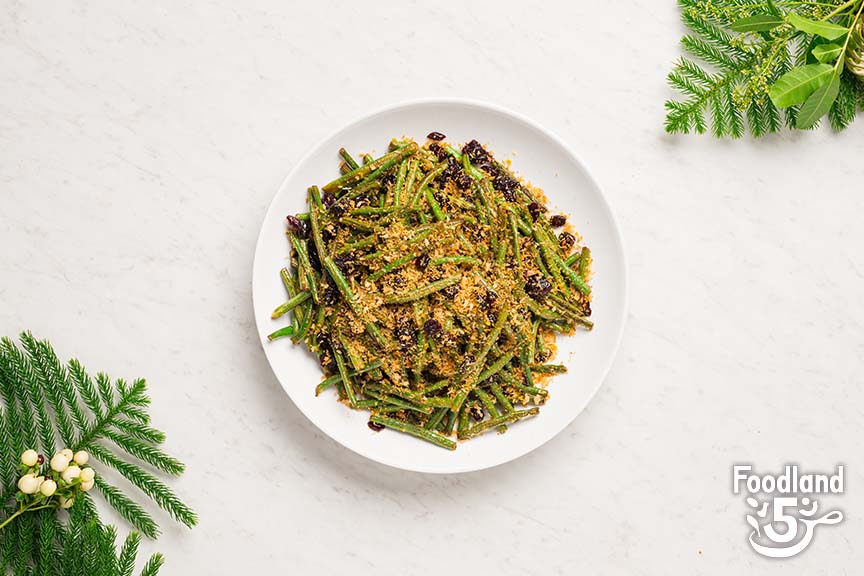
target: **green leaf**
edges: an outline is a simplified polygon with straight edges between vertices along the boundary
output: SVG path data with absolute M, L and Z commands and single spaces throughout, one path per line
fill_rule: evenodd
M 840 75 L 835 73 L 829 82 L 821 86 L 815 91 L 809 97 L 800 108 L 796 124 L 796 127 L 800 129 L 810 129 L 828 111 L 838 96 L 840 85 Z
M 836 61 L 843 49 L 842 47 L 836 44 L 829 43 L 827 44 L 822 44 L 815 47 L 812 51 L 813 56 L 821 63 L 827 63 Z
M 730 26 L 732 30 L 738 32 L 758 32 L 769 31 L 785 22 L 781 17 L 774 15 L 755 15 L 737 21 Z
M 808 34 L 814 34 L 833 41 L 839 39 L 848 32 L 847 28 L 828 22 L 812 20 L 801 16 L 795 13 L 789 13 L 789 22 L 797 29 Z
M 770 88 L 769 96 L 776 107 L 785 108 L 803 103 L 816 89 L 828 82 L 834 71 L 834 67 L 827 64 L 811 64 L 794 68 L 778 79 Z
M 783 15 L 776 5 L 773 0 L 767 0 L 767 2 L 768 8 L 770 13 L 776 16 L 782 17 Z

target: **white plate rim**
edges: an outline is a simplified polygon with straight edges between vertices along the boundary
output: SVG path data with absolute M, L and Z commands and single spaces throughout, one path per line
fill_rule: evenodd
M 252 295 L 253 315 L 261 344 L 271 370 L 285 393 L 303 415 L 317 428 L 342 447 L 368 459 L 391 468 L 427 474 L 457 474 L 490 469 L 513 461 L 539 448 L 558 435 L 578 417 L 593 400 L 605 381 L 617 357 L 628 318 L 630 298 L 629 268 L 625 240 L 618 221 L 609 199 L 580 155 L 559 136 L 544 126 L 524 115 L 497 104 L 473 98 L 447 96 L 418 98 L 395 102 L 359 115 L 349 123 L 340 126 L 326 134 L 293 165 L 274 194 L 264 215 L 255 248 L 252 269 Z M 275 209 L 278 199 L 297 171 L 327 143 L 341 133 L 349 131 L 357 125 L 393 111 L 430 104 L 459 105 L 479 107 L 512 118 L 536 130 L 559 146 L 579 164 L 587 178 L 597 191 L 611 223 L 614 236 L 621 248 L 622 282 L 622 319 L 614 339 L 614 344 L 599 377 L 584 406 L 557 428 L 546 433 L 540 442 L 520 451 L 516 452 L 497 462 L 476 466 L 464 466 L 446 470 L 404 466 L 344 443 L 327 429 L 295 400 L 283 379 L 273 368 L 268 347 L 267 332 L 261 324 L 258 312 L 259 306 L 255 299 L 255 275 L 266 234 L 266 223 Z

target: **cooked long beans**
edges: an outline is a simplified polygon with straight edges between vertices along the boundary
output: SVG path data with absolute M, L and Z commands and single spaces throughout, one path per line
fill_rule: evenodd
M 270 340 L 289 337 L 318 355 L 326 377 L 315 388 L 316 395 L 335 387 L 341 400 L 355 409 L 371 411 L 370 429 L 391 428 L 451 450 L 457 445 L 449 436 L 456 430 L 459 439 L 469 439 L 490 430 L 506 431 L 509 425 L 539 412 L 537 405 L 549 400 L 548 381 L 567 367 L 551 362 L 555 334 L 590 327 L 590 250 L 573 241 L 574 236 L 556 238 L 537 194 L 473 140 L 460 149 L 444 142 L 427 142 L 423 147 L 410 140 L 392 140 L 388 152 L 376 158 L 339 149 L 342 175 L 321 187 L 311 186 L 307 191 L 308 210 L 287 219 L 292 268 L 279 273 L 289 296 L 273 312 L 274 320 L 290 313 L 291 323 L 270 333 Z
M 370 418 L 370 422 L 398 430 L 418 437 L 450 450 L 456 450 L 456 443 L 447 437 L 438 433 L 404 421 L 373 414 Z

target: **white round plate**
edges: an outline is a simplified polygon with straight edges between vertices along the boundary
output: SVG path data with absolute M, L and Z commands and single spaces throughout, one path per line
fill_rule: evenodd
M 395 468 L 432 473 L 456 473 L 483 469 L 510 461 L 542 445 L 566 427 L 584 408 L 600 386 L 611 365 L 623 331 L 627 305 L 626 261 L 618 225 L 602 192 L 578 157 L 555 135 L 519 115 L 488 104 L 462 100 L 436 99 L 398 104 L 366 116 L 325 139 L 291 170 L 267 211 L 257 244 L 253 272 L 254 312 L 262 344 L 273 371 L 288 395 L 309 420 L 337 442 L 361 455 Z M 339 148 L 343 146 L 358 158 L 361 153 L 384 154 L 392 137 L 409 136 L 422 143 L 430 131 L 444 132 L 448 142 L 459 145 L 473 138 L 481 142 L 500 160 L 511 159 L 514 172 L 546 191 L 552 213 L 564 212 L 591 250 L 594 262 L 592 284 L 592 318 L 597 326 L 590 332 L 579 330 L 574 336 L 558 338 L 558 360 L 569 367 L 569 371 L 550 380 L 550 399 L 538 416 L 512 425 L 504 435 L 489 433 L 460 444 L 453 452 L 389 429 L 376 433 L 367 427 L 368 411 L 354 411 L 336 401 L 333 389 L 316 398 L 314 389 L 323 376 L 316 358 L 301 345 L 295 346 L 287 338 L 270 343 L 266 335 L 287 324 L 285 319 L 270 320 L 272 310 L 287 299 L 278 271 L 288 263 L 289 246 L 285 236 L 285 215 L 306 211 L 306 188 L 313 184 L 322 185 L 338 176 Z

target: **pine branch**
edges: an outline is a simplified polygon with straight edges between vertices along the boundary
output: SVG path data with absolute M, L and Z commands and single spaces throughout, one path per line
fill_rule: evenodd
M 150 426 L 149 402 L 144 379 L 112 381 L 105 373 L 98 373 L 94 381 L 78 361 L 62 362 L 47 341 L 38 341 L 28 332 L 20 336 L 23 351 L 6 337 L 0 341 L 0 439 L 4 440 L 0 452 L 4 460 L 0 472 L 0 506 L 5 506 L 16 489 L 18 456 L 26 449 L 37 448 L 48 458 L 64 447 L 89 451 L 94 459 L 116 470 L 177 520 L 191 527 L 197 522 L 196 515 L 154 474 L 131 460 L 136 460 L 154 469 L 173 476 L 181 474 L 185 467 L 180 461 L 167 454 L 158 446 L 164 442 L 164 433 Z M 159 527 L 144 508 L 120 489 L 109 484 L 97 474 L 96 485 L 106 502 L 147 537 L 156 538 Z M 16 521 L 0 534 L 0 560 L 17 567 L 32 563 L 34 548 L 27 549 L 21 541 L 34 535 L 20 532 L 26 529 L 26 523 Z M 72 507 L 76 515 L 92 520 L 98 517 L 92 499 L 86 494 Z M 38 550 L 42 550 L 48 543 L 38 543 Z M 57 446 L 58 434 L 64 444 Z
M 145 565 L 142 571 L 140 576 L 156 576 L 160 569 L 164 563 L 164 557 L 159 553 L 153 555 Z
M 104 574 L 117 574 L 119 571 L 118 559 L 116 555 L 116 529 L 110 525 L 106 525 L 103 529 L 102 537 L 96 541 L 98 553 L 100 560 L 97 566 Z
M 15 442 L 16 455 L 21 453 L 27 447 L 37 447 L 36 421 L 30 407 L 28 398 L 29 382 L 33 381 L 35 377 L 28 361 L 8 338 L 3 338 L 0 342 L 0 353 L 5 358 L 5 362 L 8 367 L 6 382 L 4 386 L 3 399 L 10 418 L 8 424 L 11 433 Z M 53 447 L 53 429 L 46 419 L 40 419 L 40 435 L 42 442 Z M 17 457 L 12 463 L 17 463 Z
M 48 576 L 54 573 L 56 568 L 55 563 L 56 555 L 56 541 L 61 528 L 54 510 L 42 510 L 39 513 L 39 549 L 38 560 L 36 563 L 36 573 L 42 576 Z
M 140 534 L 133 532 L 127 538 L 123 545 L 118 561 L 118 570 L 119 576 L 132 576 L 135 566 L 135 560 L 141 540 Z
M 97 375 L 97 384 L 100 396 L 101 399 L 106 409 L 110 409 L 113 407 L 114 395 L 114 391 L 111 385 L 111 381 L 107 374 L 100 372 Z
M 138 422 L 118 417 L 114 419 L 113 428 L 130 436 L 154 445 L 162 444 L 165 440 L 165 435 L 160 431 L 151 427 Z
M 713 44 L 698 36 L 686 35 L 681 40 L 681 45 L 694 56 L 708 63 L 716 66 L 725 72 L 737 72 L 740 68 L 740 62 L 724 51 L 718 48 Z
M 150 417 L 142 410 L 141 406 L 146 406 L 148 401 L 145 395 L 146 385 L 143 380 L 136 380 L 131 388 L 127 386 L 123 380 L 118 380 L 116 386 L 119 394 L 115 401 L 113 388 L 107 399 L 104 393 L 102 397 L 105 408 L 104 413 L 83 430 L 76 443 L 76 447 L 87 445 L 93 441 L 104 437 L 105 433 L 114 423 L 120 417 L 124 416 L 132 419 L 140 424 L 146 424 Z M 102 387 L 102 373 L 97 378 L 100 382 L 100 390 Z
M 667 77 L 669 85 L 683 96 L 683 100 L 669 100 L 665 105 L 667 112 L 665 128 L 668 133 L 704 133 L 707 129 L 706 112 L 711 116 L 711 132 L 717 137 L 741 137 L 746 127 L 754 138 L 778 131 L 784 122 L 788 128 L 797 128 L 799 104 L 785 107 L 782 113 L 769 97 L 769 88 L 791 69 L 815 62 L 813 36 L 795 28 L 788 22 L 777 22 L 757 32 L 732 32 L 733 25 L 739 26 L 743 18 L 778 14 L 776 7 L 767 5 L 763 0 L 678 0 L 682 19 L 689 32 L 682 37 L 681 45 L 693 58 L 680 58 Z M 834 130 L 842 130 L 854 120 L 864 101 L 864 81 L 845 70 L 841 78 L 840 94 L 828 111 L 828 117 Z M 841 0 L 822 2 L 778 3 L 782 11 L 847 25 L 854 20 L 849 12 L 852 5 Z M 836 69 L 841 71 L 843 62 L 839 61 Z
M 78 447 L 91 453 L 96 459 L 117 471 L 133 484 L 144 492 L 175 519 L 191 527 L 197 523 L 197 518 L 194 512 L 187 506 L 163 483 L 156 477 L 139 467 L 121 459 L 99 444 L 91 443 Z
M 77 359 L 71 359 L 68 364 L 70 374 L 75 382 L 78 392 L 89 410 L 94 414 L 97 419 L 102 417 L 102 408 L 98 393 L 91 378 L 84 368 Z
M 107 430 L 104 436 L 127 453 L 168 474 L 176 476 L 181 474 L 185 469 L 185 465 L 178 460 L 166 454 L 158 448 L 123 433 L 112 430 Z
M 32 514 L 25 514 L 18 518 L 16 523 L 19 530 L 17 544 L 14 551 L 15 559 L 15 567 L 14 569 L 16 574 L 24 574 L 27 567 L 32 559 L 34 551 L 34 545 L 37 540 L 37 535 L 35 527 L 36 515 Z
M 58 526 L 57 546 L 54 553 L 60 561 L 55 563 L 50 574 L 58 576 L 79 576 L 84 575 L 107 576 L 131 576 L 134 572 L 135 564 L 141 537 L 135 532 L 130 533 L 125 540 L 118 554 L 117 549 L 117 535 L 114 527 L 101 524 L 98 520 L 71 514 L 69 526 Z M 140 574 L 155 575 L 163 563 L 162 555 L 156 554 L 146 562 Z
M 727 89 L 731 95 L 731 86 L 738 78 L 738 74 L 728 74 L 712 75 L 702 69 L 692 61 L 682 58 L 668 78 L 673 87 L 678 76 L 690 79 L 693 87 L 697 89 L 687 101 L 666 101 L 666 107 L 668 111 L 666 122 L 666 131 L 670 133 L 687 133 L 691 131 L 702 134 L 706 128 L 704 113 L 705 107 L 710 107 L 713 119 L 712 128 L 715 135 L 720 136 L 728 134 L 730 130 L 729 122 L 732 114 L 727 108 Z
M 840 132 L 850 125 L 855 118 L 858 111 L 858 106 L 856 100 L 856 91 L 858 83 L 854 76 L 847 69 L 841 77 L 840 90 L 837 99 L 829 111 L 829 119 L 832 127 L 835 131 Z
M 24 332 L 20 337 L 23 346 L 27 353 L 34 368 L 38 385 L 38 391 L 31 395 L 31 401 L 34 405 L 45 400 L 53 411 L 62 442 L 67 446 L 72 445 L 74 438 L 73 427 L 68 414 L 60 399 L 59 382 L 60 375 L 54 372 L 47 358 L 43 355 L 39 344 L 29 332 Z M 46 406 L 40 407 L 47 414 Z
M 96 486 L 106 501 L 129 523 L 146 536 L 152 539 L 158 538 L 159 530 L 158 526 L 151 516 L 142 506 L 125 495 L 122 491 L 108 483 L 98 475 L 96 478 Z
M 14 566 L 16 546 L 18 538 L 19 527 L 19 523 L 16 522 L 7 527 L 3 532 L 0 541 L 0 574 L 5 574 Z M 4 516 L 7 516 L 12 513 L 10 508 L 6 508 Z

